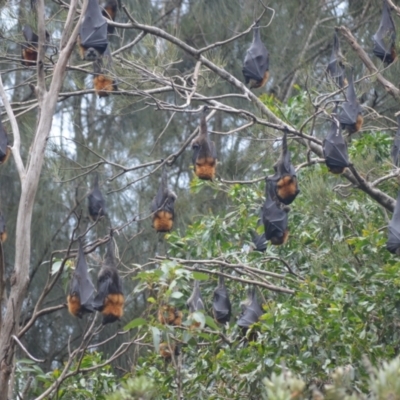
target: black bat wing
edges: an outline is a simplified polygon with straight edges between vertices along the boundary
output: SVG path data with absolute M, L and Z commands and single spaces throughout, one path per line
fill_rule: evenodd
M 247 328 L 258 321 L 262 314 L 264 313 L 258 302 L 254 289 L 252 289 L 246 304 L 243 309 L 243 311 L 237 323 L 239 327 Z
M 255 233 L 253 235 L 253 242 L 255 246 L 255 250 L 261 252 L 265 252 L 267 248 L 267 243 L 265 233 L 261 234 L 263 235 L 257 235 L 259 234 Z
M 348 85 L 346 95 L 347 101 L 342 104 L 342 108 L 340 113 L 338 117 L 339 120 L 342 125 L 351 125 L 356 123 L 357 118 L 361 111 L 360 106 L 358 102 L 355 90 L 353 78 L 353 74 L 351 71 L 348 75 Z
M 347 102 L 343 102 L 341 111 L 339 115 L 339 120 L 342 125 L 352 125 L 356 123 L 357 117 L 359 113 L 359 106 L 357 103 Z
M 114 268 L 118 267 L 117 266 L 116 251 L 115 244 L 113 236 L 113 231 L 111 230 L 110 234 L 110 238 L 108 242 L 107 241 L 106 253 L 104 261 L 104 265 Z
M 287 229 L 288 223 L 288 217 L 287 212 L 278 206 L 274 198 L 274 193 L 276 185 L 273 181 L 267 181 L 267 189 L 268 197 L 263 205 L 262 216 L 265 232 L 265 236 L 266 240 L 276 237 L 282 237 Z
M 275 237 L 282 237 L 287 229 L 288 223 L 288 216 L 286 212 L 279 207 L 277 205 L 275 202 L 269 204 L 267 200 L 264 205 L 263 212 L 263 220 L 265 231 L 265 236 L 266 240 L 270 240 Z
M 209 157 L 214 159 L 217 157 L 215 144 L 207 137 L 202 142 L 198 143 L 193 146 L 193 154 L 192 159 L 194 165 L 198 159 L 201 159 Z
M 270 177 L 269 180 L 277 181 L 285 176 L 292 176 L 292 177 L 296 176 L 295 170 L 291 162 L 291 155 L 289 150 L 287 147 L 287 133 L 285 132 L 282 139 L 282 153 L 278 161 L 274 167 L 276 172 L 275 175 Z
M 333 47 L 329 63 L 328 62 L 327 70 L 331 77 L 338 83 L 340 87 L 344 87 L 344 75 L 345 71 L 339 57 L 340 47 L 338 36 L 335 31 L 334 38 Z
M 37 34 L 34 33 L 32 29 L 29 25 L 25 25 L 23 28 L 23 35 L 28 45 L 29 43 L 36 44 L 37 44 L 38 40 L 38 38 Z
M 89 214 L 92 216 L 99 216 L 106 215 L 106 210 L 105 201 L 98 184 L 98 175 L 96 172 L 93 187 L 93 188 L 88 197 L 88 202 Z
M 347 145 L 342 135 L 339 124 L 338 125 L 334 119 L 332 122 L 331 130 L 323 142 L 323 150 L 324 156 L 326 163 L 329 167 L 348 167 L 349 163 Z
M 1 120 L 0 122 L 0 159 L 1 159 L 6 156 L 7 152 L 8 141 L 8 137 L 6 131 L 3 126 Z
M 399 191 L 393 215 L 388 228 L 388 239 L 386 245 L 387 250 L 394 254 L 397 253 L 400 246 L 400 191 Z
M 105 215 L 105 202 L 101 192 L 98 188 L 96 188 L 92 190 L 92 191 L 89 195 L 89 211 L 90 215 Z
M 243 67 L 242 71 L 247 83 L 252 79 L 259 81 L 263 79 L 265 73 L 269 68 L 269 54 L 265 46 L 260 42 L 252 45 L 248 50 L 245 56 Z
M 168 196 L 168 188 L 167 173 L 165 165 L 164 164 L 163 168 L 161 180 L 157 193 L 155 197 L 152 202 L 151 209 L 152 213 L 156 211 L 164 205 L 167 200 Z
M 284 175 L 296 176 L 295 170 L 292 164 L 291 163 L 291 158 L 290 151 L 286 149 L 282 162 L 279 166 L 278 172 L 279 172 L 281 177 L 286 176 Z
M 103 266 L 98 277 L 97 290 L 97 294 L 94 299 L 93 304 L 94 309 L 98 311 L 102 311 L 104 307 L 104 302 L 109 294 L 122 294 L 122 284 L 116 268 L 107 266 Z
M 327 68 L 328 73 L 331 75 L 332 79 L 333 79 L 337 82 L 340 87 L 344 87 L 344 67 L 340 65 L 340 63 L 335 59 L 334 61 L 330 61 Z
M 82 244 L 80 241 L 78 256 L 76 266 L 70 285 L 70 294 L 72 295 L 76 293 L 79 297 L 81 306 L 87 310 L 93 312 L 93 303 L 94 293 L 95 289 L 88 272 L 88 267 L 85 259 Z
M 230 321 L 231 315 L 231 305 L 228 293 L 224 283 L 223 277 L 221 275 L 220 280 L 218 287 L 214 290 L 213 299 L 213 310 L 214 316 L 217 321 L 221 323 L 225 323 Z
M 399 166 L 399 162 L 400 144 L 400 116 L 397 117 L 398 125 L 398 129 L 394 139 L 391 151 L 391 157 L 394 165 Z
M 260 29 L 257 23 L 253 30 L 253 41 L 250 47 L 247 51 L 245 57 L 242 71 L 245 78 L 246 85 L 251 79 L 258 81 L 261 81 L 264 77 L 265 72 L 269 69 L 269 54 L 265 46 L 261 40 L 260 33 Z
M 394 23 L 391 15 L 389 6 L 386 0 L 383 3 L 382 15 L 378 31 L 374 34 L 373 39 L 374 44 L 373 51 L 374 55 L 385 61 L 389 62 L 393 61 L 391 53 L 392 46 L 394 46 L 396 38 L 396 32 Z
M 108 44 L 107 33 L 107 23 L 105 18 L 103 17 L 97 0 L 89 0 L 88 6 L 83 20 L 80 29 L 80 35 L 81 45 L 87 48 L 93 47 L 102 51 L 100 52 L 104 52 Z

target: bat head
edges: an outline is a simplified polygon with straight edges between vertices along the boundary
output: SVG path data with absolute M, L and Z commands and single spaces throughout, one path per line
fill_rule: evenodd
M 84 53 L 84 59 L 88 61 L 92 61 L 92 62 L 97 60 L 100 59 L 101 55 L 101 54 L 99 51 L 92 47 L 88 47 L 90 48 L 84 49 L 83 55 Z
M 167 208 L 168 208 L 173 210 L 174 204 L 177 198 L 177 195 L 171 190 L 168 191 L 167 204 Z

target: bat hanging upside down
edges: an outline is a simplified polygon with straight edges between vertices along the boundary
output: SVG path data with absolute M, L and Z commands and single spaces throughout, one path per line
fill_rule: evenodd
M 113 69 L 112 64 L 112 57 L 111 52 L 109 46 L 108 46 L 101 58 L 99 58 L 93 62 L 93 74 L 94 72 L 93 84 L 96 94 L 100 97 L 105 97 L 109 96 L 109 93 L 118 90 L 117 81 L 111 76 Z
M 340 123 L 337 119 L 337 106 L 332 116 L 332 120 L 331 129 L 329 133 L 326 138 L 323 142 L 323 151 L 326 165 L 331 173 L 335 174 L 339 174 L 343 173 L 344 169 L 349 166 L 348 152 L 347 148 L 347 144 L 342 136 Z
M 115 21 L 116 16 L 118 7 L 117 1 L 115 0 L 107 0 L 106 4 L 104 6 L 102 11 L 102 15 L 106 18 L 111 19 L 109 20 Z M 114 33 L 115 29 L 116 28 L 108 24 L 107 25 L 107 32 L 110 34 Z
M 94 61 L 101 57 L 105 51 L 108 45 L 107 30 L 107 22 L 103 16 L 97 0 L 88 0 L 87 8 L 83 20 L 81 24 L 77 41 L 82 59 L 89 61 Z
M 38 53 L 38 43 L 39 39 L 37 34 L 33 32 L 32 28 L 28 25 L 23 26 L 23 34 L 25 41 L 21 46 L 22 64 L 26 66 L 31 66 L 36 65 Z M 45 30 L 46 40 L 47 43 L 50 39 L 50 34 Z
M 264 226 L 266 240 L 270 240 L 272 245 L 281 245 L 286 243 L 289 234 L 288 225 L 288 207 L 284 207 L 276 200 L 276 185 L 274 181 L 267 180 L 266 185 L 266 195 L 267 197 L 262 210 L 262 219 Z
M 272 176 L 268 177 L 268 180 L 275 182 L 276 195 L 279 201 L 286 205 L 288 205 L 292 203 L 300 191 L 298 188 L 296 173 L 294 168 L 291 163 L 290 152 L 287 146 L 287 134 L 288 133 L 284 132 L 282 143 L 282 151 L 280 157 L 274 166 L 275 174 Z
M 362 109 L 358 102 L 355 90 L 353 78 L 353 72 L 351 71 L 348 75 L 348 85 L 347 89 L 346 94 L 347 101 L 342 104 L 342 108 L 338 118 L 341 124 L 342 128 L 347 130 L 351 134 L 358 132 L 362 128 L 363 122 Z
M 113 237 L 113 233 L 111 230 L 110 235 L 110 239 L 108 243 L 104 263 L 98 275 L 97 290 L 97 294 L 94 299 L 93 308 L 102 313 L 103 317 L 102 323 L 105 324 L 112 323 L 118 320 L 120 320 L 123 315 L 124 301 L 125 303 L 124 295 L 122 289 L 122 284 L 117 269 L 117 262 L 115 252 L 115 245 Z
M 261 88 L 267 83 L 269 76 L 269 54 L 265 46 L 261 40 L 259 23 L 257 23 L 253 29 L 253 41 L 250 47 L 247 51 L 245 57 L 242 71 L 245 78 L 245 83 L 250 84 L 250 88 Z
M 152 221 L 154 229 L 158 232 L 168 232 L 172 230 L 174 219 L 174 204 L 177 197 L 175 193 L 168 188 L 167 173 L 165 163 L 163 169 L 162 176 L 159 188 L 157 194 L 151 203 Z
M 85 259 L 82 242 L 80 239 L 78 253 L 75 270 L 70 283 L 69 293 L 67 299 L 68 309 L 71 315 L 72 315 L 81 319 L 84 313 L 90 313 L 94 312 L 93 303 L 95 289 L 88 272 L 88 267 Z
M 378 31 L 374 34 L 373 39 L 374 45 L 373 49 L 373 53 L 385 63 L 390 64 L 395 60 L 397 56 L 396 51 L 396 31 L 394 23 L 391 14 L 390 7 L 387 1 L 388 0 L 384 0 L 383 3 L 382 15 Z
M 195 174 L 201 179 L 206 180 L 213 180 L 216 172 L 217 158 L 215 143 L 209 139 L 206 118 L 208 107 L 205 106 L 202 112 L 200 124 L 200 130 L 199 134 L 192 142 L 192 147 L 193 151 L 192 160 Z

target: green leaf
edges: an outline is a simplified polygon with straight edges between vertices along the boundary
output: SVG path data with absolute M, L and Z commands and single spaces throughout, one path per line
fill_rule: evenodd
M 126 331 L 137 327 L 142 326 L 147 324 L 147 322 L 145 319 L 141 318 L 136 318 L 126 325 L 125 325 L 123 329 Z
M 156 354 L 157 353 L 159 352 L 160 338 L 160 330 L 156 327 L 151 327 L 153 339 L 153 343 Z
M 206 324 L 207 325 L 211 328 L 215 330 L 219 330 L 219 328 L 215 321 L 214 320 L 214 319 L 209 316 L 206 316 L 205 320 Z
M 203 272 L 194 271 L 192 274 L 194 279 L 199 280 L 205 281 L 209 279 L 209 278 L 208 274 L 202 273 Z
M 55 275 L 59 270 L 62 264 L 62 260 L 58 260 L 56 261 L 52 264 L 51 271 L 51 275 Z
M 179 299 L 183 297 L 184 296 L 182 292 L 176 291 L 174 291 L 171 295 L 170 297 L 172 298 Z

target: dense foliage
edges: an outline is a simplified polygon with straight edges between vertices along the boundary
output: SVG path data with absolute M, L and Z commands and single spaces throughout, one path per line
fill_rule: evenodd
M 49 398 L 66 399 L 287 399 L 324 398 L 329 399 L 398 398 L 400 300 L 399 259 L 386 250 L 387 228 L 398 189 L 398 168 L 391 163 L 390 153 L 397 125 L 394 118 L 400 95 L 382 83 L 381 76 L 398 87 L 398 60 L 386 68 L 371 54 L 371 37 L 379 24 L 382 1 L 320 0 L 293 2 L 230 1 L 136 1 L 126 2 L 117 14 L 116 33 L 109 36 L 120 91 L 100 100 L 92 90 L 92 64 L 80 60 L 76 50 L 71 55 L 49 134 L 33 213 L 29 279 L 16 329 L 15 352 L 9 399 Z M 27 23 L 37 27 L 37 17 L 26 0 L 1 4 L 1 77 L 21 134 L 21 157 L 24 162 L 31 160 L 36 123 L 40 116 L 37 69 L 20 66 L 21 27 Z M 335 27 L 347 26 L 380 71 L 370 71 L 365 60 L 341 31 L 340 39 L 346 67 L 354 70 L 358 97 L 363 106 L 364 126 L 361 133 L 346 138 L 351 165 L 344 175 L 332 175 L 324 163 L 321 145 L 328 131 L 335 101 L 345 96 L 325 75 Z M 88 248 L 86 258 L 94 281 L 102 262 L 110 228 L 114 230 L 125 297 L 125 314 L 120 322 L 104 326 L 96 313 L 79 320 L 68 314 L 65 301 L 73 270 L 77 236 L 83 235 Z M 265 199 L 265 177 L 273 173 L 273 166 L 280 154 L 282 133 L 288 133 L 292 161 L 296 168 L 300 193 L 289 208 L 289 241 L 283 246 L 268 245 L 265 253 L 253 251 L 253 234 L 264 232 L 258 218 Z M 22 183 L 13 159 L 0 167 L 0 208 L 7 220 L 8 240 L 0 248 L 4 249 L 5 269 L 0 259 L 0 285 L 6 289 L 0 304 L 4 319 L 6 303 L 14 284 L 16 254 L 22 250 L 15 240 Z M 242 86 L 242 59 L 251 39 L 251 33 L 241 34 L 261 15 L 261 35 L 270 53 L 270 79 L 266 88 L 250 91 Z M 201 108 L 209 105 L 208 129 L 218 151 L 217 179 L 205 182 L 193 175 L 190 143 L 197 133 Z M 169 187 L 177 193 L 174 228 L 170 233 L 156 234 L 151 226 L 150 203 L 158 188 L 163 163 L 167 163 Z M 52 36 L 45 63 L 46 85 L 50 82 L 70 4 L 55 1 L 45 3 L 46 28 Z M 213 294 L 221 274 L 225 276 L 233 313 L 230 323 L 224 326 L 214 320 L 212 310 Z M 99 173 L 101 189 L 106 196 L 108 216 L 93 224 L 87 217 L 87 198 L 95 171 Z M 237 324 L 249 287 L 254 287 L 264 314 L 244 335 Z M 167 304 L 183 312 L 182 326 L 160 324 L 159 309 Z M 190 314 L 186 307 L 195 280 L 199 281 L 205 310 Z M 14 144 L 16 134 L 4 109 L 0 115 Z M 224 41 L 196 56 L 191 52 Z M 396 25 L 400 11 L 398 6 L 391 12 Z M 162 349 L 169 351 L 170 357 L 161 357 Z

